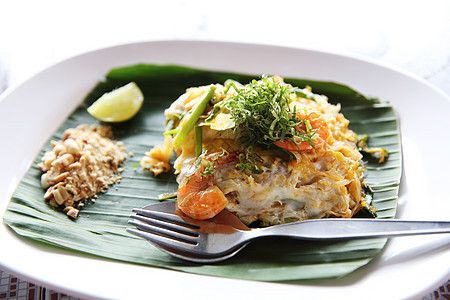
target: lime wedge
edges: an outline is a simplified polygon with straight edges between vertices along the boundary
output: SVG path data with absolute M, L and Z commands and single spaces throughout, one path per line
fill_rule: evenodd
M 87 109 L 88 113 L 98 120 L 105 122 L 122 122 L 130 119 L 137 114 L 142 106 L 144 100 L 144 96 L 138 86 L 133 81 L 127 84 L 110 92 L 104 94 Z

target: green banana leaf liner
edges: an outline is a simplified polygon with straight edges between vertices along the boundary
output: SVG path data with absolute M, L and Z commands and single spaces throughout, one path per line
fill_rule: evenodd
M 138 114 L 129 121 L 113 125 L 115 138 L 124 142 L 126 150 L 135 154 L 125 161 L 122 181 L 99 196 L 94 203 L 86 205 L 75 221 L 69 218 L 60 210 L 52 208 L 44 199 L 44 191 L 40 184 L 41 171 L 36 167 L 45 151 L 51 150 L 50 141 L 47 142 L 14 192 L 4 216 L 4 222 L 19 235 L 29 240 L 36 241 L 38 246 L 63 248 L 67 250 L 126 262 L 206 275 L 264 281 L 281 281 L 332 278 L 346 275 L 370 262 L 385 246 L 387 239 L 372 239 L 319 242 L 274 238 L 265 239 L 253 242 L 233 258 L 220 263 L 210 264 L 199 264 L 182 261 L 161 251 L 145 240 L 125 231 L 133 208 L 139 208 L 158 201 L 158 195 L 177 190 L 174 174 L 170 173 L 154 177 L 150 172 L 139 167 L 139 161 L 150 148 L 163 142 L 164 110 L 189 87 L 218 83 L 222 83 L 227 79 L 233 79 L 243 83 L 259 78 L 261 74 L 246 75 L 196 69 L 173 65 L 156 65 L 140 64 L 113 69 L 106 76 L 89 94 L 79 106 L 51 137 L 59 141 L 64 130 L 82 124 L 94 124 L 99 123 L 87 113 L 86 108 L 103 94 L 132 81 L 136 82 L 145 95 L 144 105 Z M 381 165 L 372 157 L 365 157 L 366 168 L 366 182 L 374 191 L 373 204 L 380 218 L 394 218 L 396 211 L 402 159 L 398 119 L 389 103 L 366 97 L 346 86 L 330 82 L 285 78 L 286 82 L 298 87 L 311 86 L 314 92 L 328 96 L 330 103 L 341 103 L 343 113 L 350 121 L 350 128 L 359 134 L 366 134 L 370 137 L 369 146 L 385 148 L 390 153 L 387 161 Z

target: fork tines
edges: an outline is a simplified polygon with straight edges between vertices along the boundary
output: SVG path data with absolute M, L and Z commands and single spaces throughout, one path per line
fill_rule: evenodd
M 128 222 L 128 223 L 136 226 L 138 230 L 127 228 L 127 231 L 146 239 L 157 244 L 175 249 L 179 251 L 186 250 L 187 247 L 196 245 L 199 234 L 195 229 L 199 229 L 201 227 L 185 222 L 181 217 L 171 214 L 162 212 L 139 209 L 132 209 L 137 214 L 130 217 L 134 219 Z

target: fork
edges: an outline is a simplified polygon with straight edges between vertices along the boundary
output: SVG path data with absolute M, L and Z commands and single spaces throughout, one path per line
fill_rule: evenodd
M 363 238 L 375 238 L 425 234 L 450 233 L 450 221 L 416 221 L 392 219 L 317 219 L 253 229 L 246 228 L 243 224 L 239 229 L 229 225 L 217 223 L 213 220 L 199 221 L 175 214 L 175 202 L 164 202 L 147 206 L 142 209 L 132 209 L 136 214 L 131 216 L 130 224 L 135 225 L 136 229 L 127 228 L 127 231 L 148 240 L 164 251 L 176 257 L 186 260 L 197 262 L 216 262 L 230 258 L 241 250 L 251 241 L 258 238 L 270 236 L 285 237 L 308 240 L 325 240 Z

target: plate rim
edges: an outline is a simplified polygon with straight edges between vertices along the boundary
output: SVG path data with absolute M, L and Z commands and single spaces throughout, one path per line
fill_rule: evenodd
M 404 69 L 391 63 L 385 62 L 369 57 L 353 53 L 325 50 L 321 48 L 307 47 L 285 46 L 276 44 L 262 43 L 238 42 L 227 40 L 213 40 L 191 39 L 157 39 L 153 40 L 146 40 L 131 42 L 115 43 L 115 44 L 102 47 L 96 47 L 89 50 L 72 55 L 68 57 L 61 58 L 44 67 L 14 83 L 13 85 L 7 87 L 0 95 L 0 103 L 12 93 L 26 82 L 53 68 L 58 65 L 65 63 L 70 60 L 75 60 L 87 55 L 91 55 L 97 53 L 125 47 L 146 45 L 151 44 L 166 44 L 170 43 L 191 44 L 208 44 L 225 45 L 251 47 L 268 47 L 273 48 L 297 50 L 345 58 L 379 66 L 390 70 L 415 80 L 425 85 L 450 101 L 450 94 L 448 94 L 438 87 L 420 76 Z
M 130 43 L 125 43 L 96 49 L 89 51 L 67 58 L 61 60 L 47 67 L 24 80 L 9 88 L 0 95 L 0 108 L 6 100 L 26 83 L 55 68 L 69 61 L 79 60 L 88 55 L 94 55 L 111 49 L 115 49 L 152 44 L 159 44 L 161 45 L 170 43 L 189 44 L 214 44 L 218 45 L 223 44 L 234 47 L 238 46 L 243 47 L 269 47 L 273 49 L 289 49 L 293 51 L 304 51 L 337 57 L 341 57 L 378 66 L 400 74 L 416 81 L 440 94 L 445 100 L 450 101 L 450 96 L 445 93 L 424 79 L 400 69 L 381 62 L 365 58 L 349 55 L 321 50 L 317 50 L 308 48 L 290 47 L 275 45 L 249 43 L 214 41 L 182 40 L 160 40 L 156 41 L 145 41 Z M 48 287 L 51 283 L 41 281 L 39 278 L 34 278 L 23 272 L 19 272 L 13 268 L 10 268 L 0 260 L 0 265 L 4 270 L 8 270 L 13 274 L 17 274 L 24 278 L 28 278 L 35 282 L 45 283 Z M 56 285 L 55 288 L 68 291 L 73 294 L 77 294 L 75 291 Z M 0 216 L 3 217 L 4 211 L 0 201 Z M 90 294 L 79 294 L 82 296 L 95 296 Z M 435 280 L 438 285 L 437 281 L 441 282 L 443 280 Z M 8 203 L 8 199 L 4 202 Z

